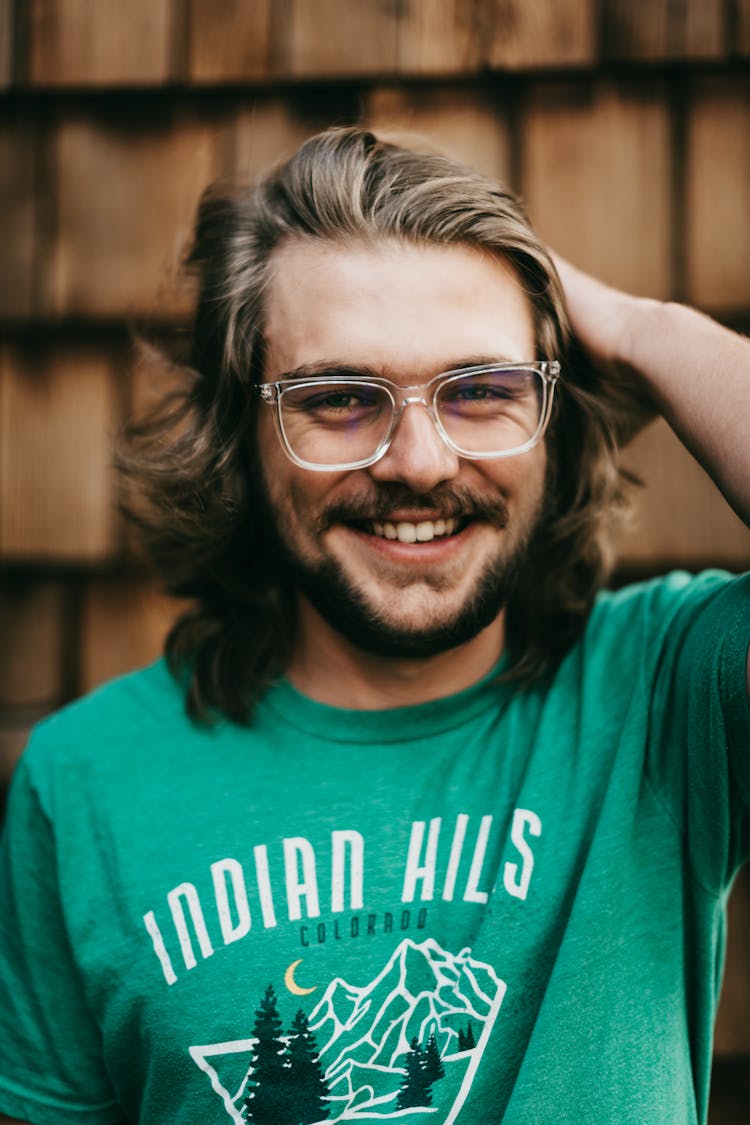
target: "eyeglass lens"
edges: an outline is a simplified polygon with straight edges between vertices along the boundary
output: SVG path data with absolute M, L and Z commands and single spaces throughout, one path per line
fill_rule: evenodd
M 397 403 L 386 386 L 360 381 L 333 380 L 283 388 L 280 400 L 280 419 L 285 438 L 297 457 L 311 464 L 328 465 L 348 464 L 373 457 L 389 434 Z M 542 420 L 545 397 L 545 384 L 540 372 L 522 368 L 515 370 L 492 370 L 450 377 L 438 385 L 433 402 L 435 414 L 446 435 L 459 451 L 476 454 L 495 454 L 523 447 L 536 433 Z

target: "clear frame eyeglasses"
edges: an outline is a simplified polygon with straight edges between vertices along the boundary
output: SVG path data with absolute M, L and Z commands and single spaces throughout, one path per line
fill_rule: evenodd
M 416 404 L 426 408 L 440 437 L 457 454 L 468 459 L 500 459 L 524 453 L 537 445 L 549 422 L 555 385 L 560 373 L 559 361 L 488 364 L 442 372 L 423 385 L 402 387 L 384 378 L 335 373 L 258 384 L 257 390 L 264 402 L 276 408 L 275 420 L 287 456 L 300 467 L 315 471 L 353 470 L 374 464 L 388 451 L 405 408 Z

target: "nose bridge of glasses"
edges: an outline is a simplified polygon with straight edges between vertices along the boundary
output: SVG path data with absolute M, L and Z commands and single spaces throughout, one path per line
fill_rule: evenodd
M 433 404 L 425 395 L 425 386 L 416 385 L 407 387 L 399 388 L 398 395 L 398 401 L 394 401 L 394 421 L 392 439 L 401 421 L 407 406 L 423 406 L 436 429 L 437 427 Z
M 410 406 L 424 406 L 427 416 L 427 430 L 421 429 L 421 435 L 417 445 L 413 445 L 415 434 L 413 427 L 416 418 L 412 420 L 406 445 L 411 451 L 411 457 L 418 448 L 420 460 L 426 457 L 441 461 L 447 456 L 455 456 L 453 448 L 448 442 L 436 415 L 433 401 L 425 395 L 425 386 L 399 387 L 398 401 L 395 405 L 393 420 L 389 439 L 386 448 L 390 449 L 394 444 L 400 448 L 399 436 L 406 409 Z M 432 438 L 426 438 L 428 432 L 432 432 Z M 423 427 L 426 423 L 417 423 L 418 427 Z
M 400 395 L 402 412 L 407 405 L 423 405 L 429 409 L 430 404 L 423 394 L 414 394 L 410 395 L 405 393 L 405 391 L 412 390 L 422 390 L 418 387 L 412 388 L 405 388 Z
M 435 413 L 434 404 L 425 394 L 422 386 L 398 388 L 398 394 L 391 392 L 394 409 L 389 435 L 381 447 L 373 469 L 375 475 L 384 479 L 391 475 L 420 492 L 427 492 L 440 481 L 454 475 L 458 466 L 457 453 L 444 434 Z M 425 408 L 425 414 L 419 411 L 406 415 L 407 406 L 420 406 Z

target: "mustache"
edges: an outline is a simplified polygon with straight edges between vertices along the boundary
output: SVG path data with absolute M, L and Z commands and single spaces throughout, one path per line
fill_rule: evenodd
M 423 495 L 397 484 L 387 484 L 378 487 L 375 491 L 360 492 L 334 502 L 321 513 L 318 530 L 324 531 L 337 523 L 372 521 L 383 522 L 391 520 L 394 512 L 413 509 L 423 512 L 434 511 L 435 518 L 478 519 L 491 523 L 498 527 L 505 527 L 508 522 L 508 510 L 503 500 L 496 495 L 478 495 L 465 488 L 450 486 L 441 487 Z

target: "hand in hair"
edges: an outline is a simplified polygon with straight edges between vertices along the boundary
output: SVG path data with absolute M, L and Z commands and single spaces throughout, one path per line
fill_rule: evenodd
M 633 400 L 660 412 L 693 455 L 709 473 L 735 511 L 748 524 L 750 518 L 750 341 L 693 309 L 678 304 L 635 297 L 606 286 L 555 255 L 555 262 L 566 294 L 573 331 L 593 363 L 627 393 L 628 383 Z
M 639 307 L 647 301 L 607 285 L 582 271 L 554 252 L 552 257 L 562 283 L 574 337 L 589 361 L 606 378 L 611 390 L 617 392 L 623 417 L 624 441 L 629 440 L 657 415 L 658 407 L 647 381 L 627 360 L 630 351 L 628 336 L 637 317 Z

